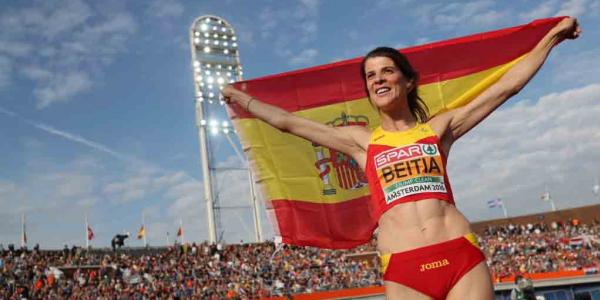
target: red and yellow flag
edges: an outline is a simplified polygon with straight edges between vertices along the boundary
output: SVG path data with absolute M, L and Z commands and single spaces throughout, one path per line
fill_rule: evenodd
M 255 176 L 267 204 L 267 208 L 276 230 L 284 243 L 332 248 L 350 248 L 369 241 L 377 222 L 370 214 L 369 191 L 364 176 L 355 162 L 344 154 L 279 131 L 248 114 L 241 107 L 231 106 L 229 111 L 238 132 L 244 148 L 248 153 Z M 499 79 L 512 66 L 532 49 L 537 43 L 561 18 L 551 18 L 537 21 L 524 25 L 408 48 L 401 50 L 420 74 L 419 93 L 427 104 L 431 115 L 466 104 Z M 378 114 L 369 103 L 360 74 L 360 64 L 362 57 L 237 83 L 237 87 L 260 100 L 280 107 L 301 116 L 333 126 L 361 125 L 373 129 L 379 125 Z
M 141 225 L 141 227 L 138 232 L 137 237 L 137 239 L 141 239 L 144 238 L 145 234 L 145 229 L 144 225 Z

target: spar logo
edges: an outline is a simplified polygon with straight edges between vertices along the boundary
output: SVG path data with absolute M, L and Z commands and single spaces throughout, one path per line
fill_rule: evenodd
M 347 155 L 338 151 L 313 143 L 316 159 L 315 165 L 319 172 L 319 176 L 323 183 L 324 187 L 322 191 L 323 195 L 333 195 L 337 193 L 337 188 L 348 190 L 358 189 L 364 187 L 367 183 L 366 176 L 354 159 Z M 325 124 L 336 127 L 345 126 L 368 126 L 369 122 L 368 117 L 360 115 L 349 115 L 342 113 L 340 117 L 333 119 Z
M 435 145 L 428 144 L 426 144 L 422 146 L 423 152 L 428 155 L 432 156 L 437 154 L 437 147 L 433 146 Z
M 409 145 L 395 148 L 382 152 L 375 157 L 375 165 L 377 169 L 383 166 L 401 161 L 404 161 L 412 159 L 419 158 L 426 156 L 432 157 L 437 155 L 439 151 L 436 144 L 413 144 Z

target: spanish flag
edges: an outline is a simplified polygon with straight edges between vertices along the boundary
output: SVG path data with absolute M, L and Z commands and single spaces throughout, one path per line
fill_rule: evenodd
M 145 235 L 145 229 L 144 225 L 142 225 L 138 232 L 137 237 L 138 240 L 143 238 Z
M 227 108 L 240 137 L 244 149 L 248 154 L 256 180 L 267 203 L 267 210 L 275 226 L 276 232 L 284 243 L 329 248 L 350 248 L 368 242 L 378 222 L 372 216 L 369 201 L 369 192 L 364 175 L 355 162 L 344 154 L 279 131 L 250 115 L 242 108 L 234 105 Z M 537 43 L 561 18 L 549 18 L 535 21 L 529 24 L 407 48 L 401 50 L 420 74 L 419 93 L 428 106 L 431 115 L 466 104 L 495 82 L 532 49 Z M 236 87 L 267 103 L 275 105 L 301 116 L 333 126 L 361 125 L 373 129 L 379 125 L 378 114 L 369 103 L 360 74 L 360 64 L 362 57 L 236 83 Z

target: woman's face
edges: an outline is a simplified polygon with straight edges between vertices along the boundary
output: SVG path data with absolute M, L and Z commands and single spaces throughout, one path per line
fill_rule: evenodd
M 406 103 L 408 94 L 412 88 L 412 82 L 406 79 L 399 68 L 394 64 L 393 60 L 387 57 L 382 56 L 380 57 L 373 57 L 366 60 L 365 65 L 366 84 L 370 99 L 376 107 L 381 109 L 402 103 Z

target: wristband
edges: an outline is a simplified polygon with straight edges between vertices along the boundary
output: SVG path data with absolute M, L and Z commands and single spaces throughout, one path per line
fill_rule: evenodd
M 249 107 L 252 101 L 256 99 L 253 97 L 251 97 L 248 101 L 246 105 L 246 111 L 249 112 Z

